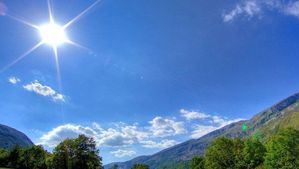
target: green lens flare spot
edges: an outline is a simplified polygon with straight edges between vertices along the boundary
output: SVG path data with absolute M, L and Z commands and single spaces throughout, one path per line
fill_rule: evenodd
M 246 132 L 248 128 L 247 124 L 242 124 L 242 131 L 245 132 Z

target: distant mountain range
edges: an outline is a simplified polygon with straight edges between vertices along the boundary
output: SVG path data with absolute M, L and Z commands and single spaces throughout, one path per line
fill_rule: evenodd
M 107 169 L 110 169 L 115 163 L 122 169 L 129 169 L 136 163 L 143 163 L 149 165 L 153 169 L 162 169 L 169 168 L 170 165 L 174 165 L 177 163 L 187 161 L 191 159 L 196 155 L 203 155 L 205 150 L 212 140 L 220 136 L 224 136 L 232 138 L 237 137 L 244 138 L 253 135 L 262 139 L 260 140 L 264 140 L 271 135 L 277 132 L 280 128 L 293 127 L 299 130 L 299 92 L 287 98 L 275 105 L 258 114 L 249 120 L 240 121 L 235 123 L 230 124 L 224 127 L 214 131 L 208 134 L 197 139 L 193 139 L 163 150 L 155 154 L 148 156 L 141 156 L 125 162 L 113 163 L 103 166 Z M 242 130 L 243 125 L 248 127 L 246 131 Z
M 33 145 L 33 143 L 26 135 L 19 131 L 13 128 L 3 125 L 0 124 L 0 148 L 4 148 L 5 149 L 10 148 L 16 145 L 18 145 L 22 147 L 27 147 Z

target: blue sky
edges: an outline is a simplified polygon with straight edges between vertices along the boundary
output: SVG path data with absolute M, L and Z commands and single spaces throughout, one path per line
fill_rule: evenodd
M 89 50 L 66 44 L 59 46 L 58 50 L 61 78 L 61 85 L 59 85 L 52 49 L 48 44 L 42 46 L 14 65 L 0 74 L 0 91 L 2 98 L 0 102 L 0 123 L 11 126 L 25 133 L 37 144 L 41 144 L 50 149 L 64 138 L 85 134 L 96 139 L 105 163 L 128 160 L 139 155 L 151 154 L 168 147 L 192 138 L 197 138 L 208 132 L 235 121 L 249 118 L 280 100 L 298 91 L 299 15 L 299 2 L 294 0 L 284 1 L 275 0 L 209 1 L 185 0 L 151 0 L 103 0 L 67 29 L 68 38 L 88 48 Z M 29 2 L 25 0 L 0 0 L 0 64 L 1 70 L 41 40 L 39 34 L 35 29 L 14 20 L 10 16 L 17 16 L 31 23 L 40 25 L 48 22 L 47 1 L 33 0 Z M 90 0 L 71 0 L 53 0 L 54 20 L 62 26 L 96 1 Z

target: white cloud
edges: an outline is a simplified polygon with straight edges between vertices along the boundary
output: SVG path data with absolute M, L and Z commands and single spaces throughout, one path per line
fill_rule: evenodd
M 135 155 L 136 153 L 136 152 L 132 150 L 118 149 L 118 150 L 110 152 L 112 154 L 116 157 L 120 158 L 124 157 L 129 156 L 129 157 Z
M 22 81 L 18 78 L 14 76 L 10 77 L 9 76 L 8 82 L 12 84 L 16 84 Z
M 87 136 L 91 136 L 96 135 L 96 132 L 91 128 L 78 125 L 66 124 L 67 125 L 62 125 L 57 127 L 46 133 L 40 138 L 40 142 L 38 144 L 44 145 L 50 147 L 54 147 L 58 144 L 65 139 L 70 138 L 75 138 L 79 135 L 81 134 L 85 134 Z
M 115 128 L 102 129 L 96 122 L 91 126 L 85 126 L 72 124 L 68 124 L 59 126 L 44 134 L 40 139 L 39 145 L 40 144 L 50 147 L 55 147 L 58 143 L 67 138 L 74 138 L 81 134 L 94 138 L 98 146 L 106 146 L 119 147 L 134 144 L 144 140 L 148 138 L 148 133 L 140 130 L 138 128 L 136 125 L 126 125 L 118 126 Z
M 186 110 L 187 109 L 182 109 L 180 110 L 181 116 L 182 116 L 187 120 L 189 121 L 194 120 L 201 120 L 207 122 L 209 122 L 211 125 L 221 127 L 228 125 L 228 124 L 242 120 L 244 119 L 230 119 L 223 117 L 215 115 L 211 115 L 206 113 L 199 112 Z
M 102 128 L 99 124 L 95 123 L 89 125 L 67 124 L 58 126 L 43 134 L 40 138 L 38 143 L 47 147 L 53 148 L 62 141 L 67 138 L 74 138 L 81 134 L 94 138 L 98 146 L 116 147 L 119 149 L 125 149 L 129 146 L 133 146 L 138 145 L 142 147 L 149 148 L 163 149 L 178 144 L 174 136 L 188 133 L 189 129 L 192 138 L 198 138 L 210 132 L 229 124 L 241 120 L 239 119 L 229 119 L 219 116 L 212 115 L 204 113 L 198 115 L 199 112 L 189 111 L 182 108 L 181 113 L 186 120 L 191 119 L 188 121 L 178 121 L 172 118 L 155 117 L 153 120 L 149 121 L 149 126 L 140 126 L 136 123 L 132 125 L 123 123 L 114 123 L 113 127 L 106 128 Z M 114 155 L 121 154 L 121 151 L 115 151 Z M 195 123 L 190 120 L 200 120 Z M 185 128 L 185 123 L 191 126 Z M 202 120 L 204 124 L 200 124 Z M 163 137 L 170 137 L 166 139 Z
M 196 139 L 201 137 L 219 128 L 220 127 L 210 126 L 201 125 L 198 125 L 194 126 L 194 130 L 191 133 L 191 138 L 196 138 Z
M 223 14 L 223 21 L 226 22 L 230 22 L 240 16 L 244 16 L 250 18 L 254 16 L 260 16 L 263 12 L 264 11 L 276 11 L 282 14 L 298 17 L 299 19 L 299 1 L 297 0 L 288 0 L 284 1 L 278 0 L 244 0 L 239 3 L 235 5 L 234 9 L 231 10 Z
M 261 7 L 259 2 L 255 0 L 248 0 L 246 1 L 245 1 L 241 4 L 237 4 L 235 8 L 229 12 L 223 15 L 223 21 L 225 22 L 229 22 L 233 20 L 240 15 L 245 15 L 249 17 L 252 17 L 256 15 L 260 14 L 261 10 Z
M 32 82 L 23 86 L 23 88 L 27 90 L 35 93 L 39 95 L 47 97 L 51 97 L 54 101 L 60 101 L 64 102 L 65 100 L 65 96 L 60 93 L 59 93 L 53 89 L 49 86 L 44 85 L 39 82 L 39 81 L 36 80 Z
M 153 141 L 149 140 L 141 142 L 142 143 L 142 147 L 151 148 L 155 148 L 162 149 L 170 147 L 175 145 L 179 143 L 180 142 L 174 141 L 176 140 L 172 140 L 164 139 L 166 140 L 162 140 L 158 142 Z
M 209 115 L 201 112 L 191 111 L 190 111 L 183 109 L 180 110 L 181 116 L 183 116 L 185 119 L 190 120 L 201 119 L 205 119 L 209 117 L 211 116 Z
M 185 128 L 184 127 L 184 123 L 179 121 L 173 121 L 175 120 L 160 117 L 156 117 L 151 121 L 149 122 L 151 125 L 150 129 L 154 136 L 160 137 L 164 137 L 176 135 L 183 134 L 187 132 Z

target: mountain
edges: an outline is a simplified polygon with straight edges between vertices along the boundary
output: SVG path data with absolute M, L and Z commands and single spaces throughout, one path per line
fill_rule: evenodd
M 224 127 L 209 133 L 208 134 L 197 139 L 193 139 L 174 146 L 161 151 L 155 154 L 148 156 L 141 156 L 125 162 L 115 163 L 109 164 L 105 166 L 105 169 L 108 169 L 116 163 L 120 168 L 125 169 L 129 169 L 133 164 L 138 163 L 143 163 L 149 165 L 153 169 L 159 169 L 166 168 L 166 166 L 173 165 L 181 161 L 187 161 L 196 155 L 203 155 L 205 150 L 212 140 L 220 136 L 224 136 L 232 138 L 237 137 L 244 138 L 252 135 L 256 137 L 259 137 L 263 140 L 267 139 L 267 137 L 276 132 L 281 128 L 292 127 L 299 129 L 299 92 L 287 98 L 273 106 L 267 109 L 256 115 L 251 119 L 237 122 L 228 125 Z M 245 125 L 249 128 L 245 131 L 241 130 L 243 125 Z
M 25 147 L 33 145 L 32 141 L 24 134 L 21 132 L 17 130 L 7 126 L 3 125 L 0 124 L 0 148 L 4 148 L 5 149 L 10 148 L 17 144 L 22 147 Z

